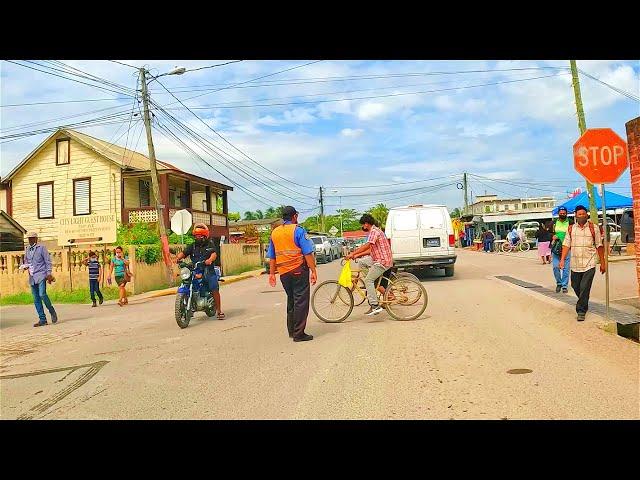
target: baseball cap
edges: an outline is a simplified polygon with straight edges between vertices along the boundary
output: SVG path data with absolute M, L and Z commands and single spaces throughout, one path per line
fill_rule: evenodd
M 292 206 L 285 206 L 282 211 L 282 215 L 283 219 L 290 218 L 294 215 L 298 213 L 296 209 Z
M 36 238 L 38 237 L 38 233 L 34 231 L 31 231 L 27 233 L 27 238 Z
M 563 211 L 568 212 L 567 208 L 563 206 L 561 206 L 560 208 L 559 206 L 558 212 Z

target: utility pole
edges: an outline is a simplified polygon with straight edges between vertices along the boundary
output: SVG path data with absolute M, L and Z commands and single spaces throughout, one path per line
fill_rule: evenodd
M 146 69 L 140 68 L 140 78 L 142 89 L 142 96 L 144 111 L 144 119 L 149 153 L 153 195 L 157 211 L 159 229 L 162 247 L 163 257 L 167 270 L 168 279 L 170 284 L 172 283 L 172 277 L 170 253 L 163 212 L 166 206 L 161 204 L 162 200 L 160 194 L 159 182 L 157 172 L 155 152 L 152 137 L 151 124 L 149 115 L 148 100 L 148 95 L 146 79 Z
M 467 214 L 468 206 L 468 189 L 467 178 L 467 174 L 465 171 L 463 174 L 464 200 L 464 212 L 465 216 Z
M 322 232 L 324 233 L 325 229 L 324 209 L 323 196 L 323 189 L 321 185 L 319 188 L 319 193 L 320 213 L 320 217 L 321 225 L 319 225 Z
M 586 125 L 581 95 L 578 72 L 575 60 L 570 60 L 570 64 L 572 76 L 572 81 L 574 93 L 580 135 L 584 134 L 586 130 Z M 589 198 L 590 219 L 594 224 L 598 225 L 598 214 L 595 202 L 594 191 L 593 185 L 588 181 L 586 181 L 586 186 Z

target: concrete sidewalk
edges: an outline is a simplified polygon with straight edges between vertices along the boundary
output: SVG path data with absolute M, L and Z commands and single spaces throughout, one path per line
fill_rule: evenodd
M 173 295 L 177 293 L 177 286 L 158 290 L 156 290 L 128 297 L 131 302 L 140 303 L 149 299 L 170 295 Z M 243 280 L 257 277 L 263 274 L 264 268 L 259 269 L 243 273 L 238 275 L 224 276 L 220 284 L 221 287 Z M 116 299 L 109 302 L 112 303 L 117 303 Z

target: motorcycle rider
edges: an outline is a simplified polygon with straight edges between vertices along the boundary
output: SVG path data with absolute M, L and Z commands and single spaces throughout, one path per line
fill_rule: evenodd
M 183 252 L 179 252 L 176 257 L 176 262 L 179 263 L 183 258 L 190 257 L 193 264 L 203 260 L 205 264 L 204 274 L 216 304 L 217 313 L 217 317 L 220 321 L 226 317 L 222 311 L 218 280 L 213 264 L 217 257 L 216 249 L 214 243 L 209 237 L 209 229 L 205 224 L 199 223 L 194 225 L 192 232 L 195 242 L 185 248 Z

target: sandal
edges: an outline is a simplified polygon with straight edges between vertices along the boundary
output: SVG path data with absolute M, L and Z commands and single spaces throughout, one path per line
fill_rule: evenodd
M 121 307 L 125 304 L 124 303 L 121 298 L 120 300 L 119 298 L 118 302 L 117 302 L 120 307 Z
M 217 319 L 220 320 L 221 320 L 225 319 L 225 314 L 221 312 L 219 314 L 218 312 Z

